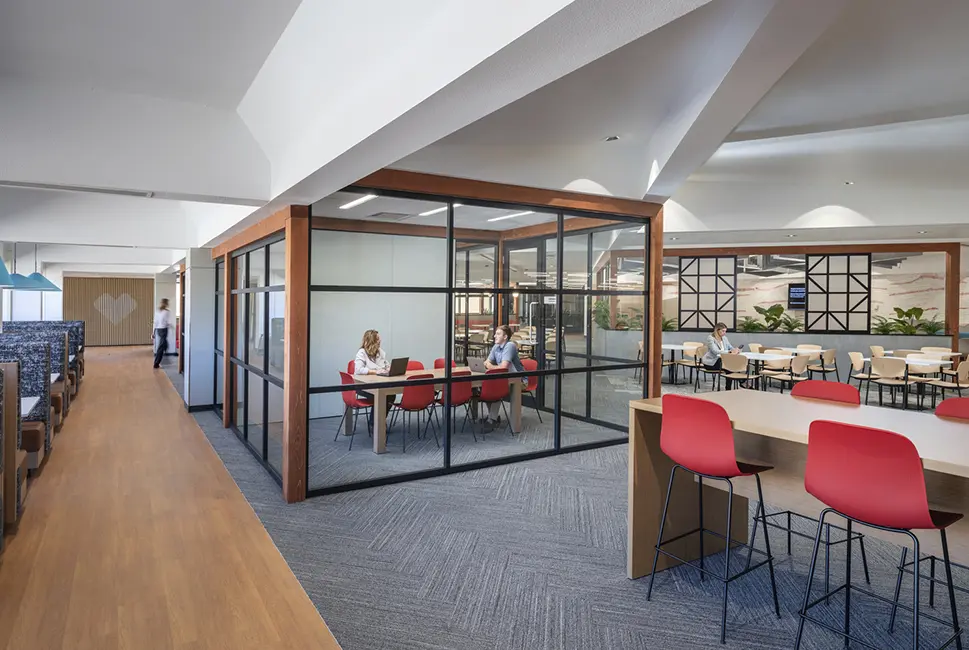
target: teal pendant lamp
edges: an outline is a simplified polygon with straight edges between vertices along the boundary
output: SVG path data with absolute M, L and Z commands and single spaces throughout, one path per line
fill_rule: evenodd
M 14 286 L 14 284 L 5 264 L 1 258 L 0 260 L 0 289 L 5 288 L 10 288 Z
M 26 278 L 36 284 L 38 288 L 36 290 L 40 291 L 59 292 L 62 290 L 60 289 L 44 276 L 38 272 L 34 272 Z
M 36 271 L 37 257 L 37 246 L 35 243 L 35 253 L 34 257 L 35 267 L 35 272 L 27 276 L 17 273 L 10 274 L 13 289 L 20 291 L 60 291 L 60 289 L 40 273 Z M 16 271 L 16 242 L 14 245 L 14 267 Z

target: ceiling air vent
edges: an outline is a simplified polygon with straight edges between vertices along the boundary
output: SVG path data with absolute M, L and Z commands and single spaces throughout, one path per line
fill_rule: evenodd
M 397 222 L 406 220 L 414 215 L 400 213 L 386 212 L 380 212 L 369 215 L 365 220 L 390 221 Z

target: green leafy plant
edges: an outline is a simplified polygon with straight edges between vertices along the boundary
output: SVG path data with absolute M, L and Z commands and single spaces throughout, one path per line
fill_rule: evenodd
M 915 307 L 905 310 L 895 306 L 894 311 L 896 316 L 892 321 L 894 324 L 894 332 L 905 335 L 914 335 L 918 333 L 919 322 L 925 310 L 919 307 Z
M 676 331 L 678 328 L 678 318 L 670 318 L 663 316 L 661 319 L 661 325 L 662 331 Z
M 601 329 L 611 329 L 611 318 L 609 302 L 603 299 L 598 299 L 593 306 L 593 318 L 597 326 Z
M 945 326 L 944 322 L 939 320 L 935 316 L 932 319 L 919 321 L 918 328 L 923 333 L 927 335 L 937 335 L 944 331 Z
M 895 333 L 895 323 L 884 316 L 878 315 L 873 317 L 873 323 L 870 331 L 874 334 L 885 335 L 889 335 Z
M 775 331 L 780 327 L 782 318 L 784 311 L 784 307 L 780 304 L 775 304 L 767 308 L 758 306 L 754 306 L 755 311 L 763 317 L 765 322 L 765 329 L 768 331 Z
M 746 316 L 739 322 L 737 327 L 738 331 L 746 333 L 755 332 L 761 332 L 767 329 L 763 323 L 752 317 Z
M 643 330 L 643 313 L 642 309 L 633 307 L 629 309 L 631 314 L 627 319 L 627 325 L 630 330 Z
M 789 315 L 784 315 L 780 320 L 779 328 L 785 332 L 797 332 L 803 330 L 804 324 L 802 320 L 796 317 Z

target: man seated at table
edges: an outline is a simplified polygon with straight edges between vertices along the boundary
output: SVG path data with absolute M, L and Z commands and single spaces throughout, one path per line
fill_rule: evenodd
M 494 332 L 494 345 L 485 364 L 486 369 L 505 369 L 511 372 L 523 372 L 524 368 L 521 362 L 517 345 L 511 339 L 512 331 L 508 325 L 500 325 Z M 500 403 L 496 402 L 489 405 L 489 415 L 483 424 L 484 431 L 492 431 L 500 425 Z

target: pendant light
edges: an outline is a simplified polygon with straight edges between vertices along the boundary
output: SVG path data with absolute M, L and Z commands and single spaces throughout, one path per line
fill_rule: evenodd
M 2 259 L 0 259 L 0 289 L 14 287 L 13 282 L 6 266 Z
M 35 250 L 34 260 L 35 264 L 35 271 L 27 277 L 35 282 L 38 286 L 40 291 L 59 292 L 62 290 L 54 284 L 37 270 L 38 250 L 38 246 L 35 242 L 34 246 Z
M 12 284 L 12 289 L 20 291 L 40 291 L 42 290 L 35 280 L 24 276 L 21 274 L 14 272 L 10 277 Z M 14 255 L 13 266 L 15 272 L 17 268 L 17 245 L 15 242 L 14 247 Z M 35 265 L 36 263 L 36 249 L 35 251 Z

